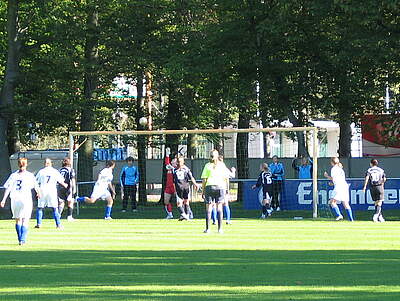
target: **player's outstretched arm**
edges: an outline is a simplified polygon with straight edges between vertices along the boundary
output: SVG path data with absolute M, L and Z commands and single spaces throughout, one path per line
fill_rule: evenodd
M 2 201 L 1 200 L 0 207 L 2 207 L 2 209 L 5 205 L 7 198 L 8 197 L 10 193 L 10 189 L 8 188 L 7 188 L 4 194 Z
M 369 180 L 369 176 L 367 175 L 365 178 L 363 189 L 363 192 L 367 191 L 366 190 L 367 185 Z
M 292 164 L 292 168 L 297 171 L 299 171 L 299 166 L 297 164 L 297 156 L 294 160 L 293 158 Z
M 116 194 L 115 191 L 114 187 L 112 183 L 109 183 L 108 185 L 110 193 L 111 193 L 113 199 L 115 199 Z
M 205 189 L 207 181 L 207 178 L 203 178 L 202 181 L 202 197 L 204 197 Z
M 324 175 L 325 177 L 330 180 L 334 180 L 333 179 L 325 170 Z
M 73 191 L 71 191 L 74 196 L 76 193 L 76 182 L 75 178 L 72 178 L 71 181 L 71 190 Z
M 191 181 L 193 185 L 194 185 L 196 190 L 198 190 L 202 187 L 201 186 L 199 183 L 198 185 L 194 177 L 192 175 L 191 177 Z

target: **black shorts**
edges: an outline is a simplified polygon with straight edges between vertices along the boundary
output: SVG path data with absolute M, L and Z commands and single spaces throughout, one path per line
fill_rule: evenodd
M 263 196 L 263 200 L 271 200 L 273 193 L 271 189 L 263 189 L 265 188 L 262 189 L 263 193 L 262 191 Z
M 378 185 L 376 186 L 370 186 L 370 189 L 371 197 L 373 201 L 379 201 L 384 199 L 384 190 L 383 185 Z
M 272 192 L 275 193 L 281 193 L 282 189 L 283 182 L 280 180 L 273 180 L 272 183 Z
M 135 185 L 124 185 L 123 187 L 123 191 L 124 195 L 123 200 L 129 200 L 127 199 L 131 198 L 131 200 L 136 200 L 137 186 Z
M 225 198 L 225 189 L 212 185 L 210 185 L 205 187 L 205 193 L 204 191 L 205 200 L 204 200 L 206 204 L 216 203 L 223 202 Z
M 58 196 L 59 200 L 65 201 L 69 201 L 73 199 L 72 193 L 71 193 L 70 189 L 62 187 L 59 187 L 58 190 Z
M 189 199 L 190 188 L 188 187 L 184 187 L 184 188 L 177 186 L 176 187 L 176 192 L 177 198 L 179 198 L 183 200 L 185 200 Z

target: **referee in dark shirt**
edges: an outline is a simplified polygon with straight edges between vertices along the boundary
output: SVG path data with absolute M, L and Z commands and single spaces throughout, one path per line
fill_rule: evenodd
M 382 206 L 384 198 L 384 184 L 386 180 L 386 176 L 384 170 L 378 166 L 378 162 L 376 159 L 372 159 L 370 163 L 370 167 L 367 171 L 364 184 L 363 190 L 365 193 L 368 182 L 372 199 L 375 203 L 375 212 L 373 216 L 373 222 L 383 222 L 385 221 L 382 214 Z

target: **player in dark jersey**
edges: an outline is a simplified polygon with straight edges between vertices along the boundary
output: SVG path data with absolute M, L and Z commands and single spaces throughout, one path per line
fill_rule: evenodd
M 68 206 L 67 213 L 67 221 L 72 221 L 75 219 L 72 217 L 74 202 L 74 196 L 76 192 L 76 188 L 75 171 L 72 169 L 70 159 L 67 157 L 62 160 L 62 167 L 59 171 L 64 178 L 64 182 L 68 185 L 66 188 L 60 185 L 57 186 L 58 190 L 58 202 L 59 200 L 58 209 L 61 217 L 66 201 Z
M 197 184 L 190 170 L 184 163 L 184 157 L 179 157 L 177 162 L 177 166 L 173 172 L 173 178 L 175 186 L 178 210 L 180 211 L 180 220 L 189 219 L 193 219 L 193 214 L 191 210 L 189 202 L 190 186 L 190 181 L 194 185 L 197 190 L 201 187 Z
M 269 216 L 270 216 L 272 211 L 271 209 L 271 205 L 270 204 L 273 191 L 272 173 L 270 171 L 267 163 L 263 163 L 260 167 L 261 171 L 256 184 L 252 186 L 252 190 L 253 189 L 261 187 L 263 188 L 259 191 L 262 192 L 262 197 L 259 198 L 262 208 L 262 213 L 260 218 L 264 219 Z
M 386 176 L 384 170 L 378 166 L 378 162 L 376 159 L 372 159 L 370 163 L 370 168 L 367 170 L 363 190 L 365 193 L 367 186 L 369 182 L 369 188 L 371 195 L 372 199 L 375 203 L 375 212 L 373 216 L 373 222 L 385 222 L 384 218 L 382 214 L 382 206 L 384 199 L 384 184 L 386 180 Z

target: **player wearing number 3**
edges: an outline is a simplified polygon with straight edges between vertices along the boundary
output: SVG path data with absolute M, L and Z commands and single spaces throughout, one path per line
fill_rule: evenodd
M 27 236 L 29 222 L 32 212 L 33 205 L 32 196 L 32 189 L 35 189 L 39 198 L 40 196 L 39 188 L 34 175 L 26 170 L 28 162 L 26 158 L 20 158 L 18 161 L 19 170 L 11 174 L 4 186 L 6 189 L 2 200 L 0 206 L 4 207 L 8 195 L 10 195 L 11 201 L 11 208 L 13 216 L 16 222 L 15 226 L 20 246 L 21 245 L 25 244 Z
M 42 223 L 43 214 L 43 210 L 45 207 L 52 208 L 54 221 L 55 219 L 56 228 L 60 229 L 61 225 L 60 214 L 58 210 L 58 193 L 57 184 L 59 184 L 65 188 L 69 186 L 64 182 L 64 178 L 57 169 L 53 168 L 51 159 L 46 158 L 44 164 L 45 167 L 43 168 L 37 173 L 36 178 L 40 188 L 41 196 L 38 200 L 37 215 L 36 213 L 37 224 L 34 228 L 40 228 Z

